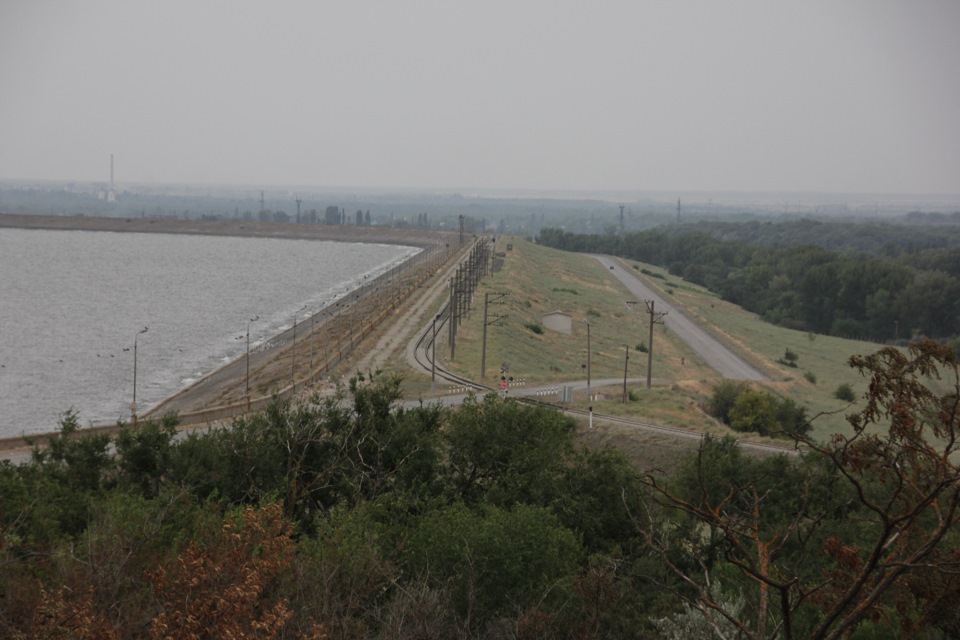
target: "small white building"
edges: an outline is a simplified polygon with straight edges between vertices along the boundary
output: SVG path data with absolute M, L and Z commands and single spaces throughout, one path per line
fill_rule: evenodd
M 542 316 L 542 325 L 547 329 L 566 334 L 571 334 L 573 325 L 573 317 L 566 313 L 561 311 L 553 311 Z

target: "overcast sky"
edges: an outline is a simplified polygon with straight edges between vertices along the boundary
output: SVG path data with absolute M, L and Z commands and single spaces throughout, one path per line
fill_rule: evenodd
M 116 182 L 150 182 L 377 187 L 602 190 L 706 190 L 892 193 L 960 193 L 960 0 L 725 0 L 369 1 L 0 0 L 0 179 L 108 180 L 110 154 L 114 153 Z

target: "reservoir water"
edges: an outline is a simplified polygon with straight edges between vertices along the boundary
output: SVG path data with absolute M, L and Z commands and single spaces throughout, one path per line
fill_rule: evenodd
M 300 240 L 77 231 L 0 229 L 0 437 L 52 431 L 65 410 L 76 409 L 82 424 L 128 420 L 133 393 L 134 347 L 136 341 L 136 398 L 140 412 L 245 351 L 247 320 L 258 317 L 250 326 L 251 346 L 259 343 L 303 318 L 359 285 L 364 277 L 379 274 L 420 251 L 413 247 Z

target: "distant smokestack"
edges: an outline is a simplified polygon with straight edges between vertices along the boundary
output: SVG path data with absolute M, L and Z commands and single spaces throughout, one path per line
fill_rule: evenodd
M 114 188 L 114 157 L 111 152 L 110 159 L 110 186 L 111 192 Z

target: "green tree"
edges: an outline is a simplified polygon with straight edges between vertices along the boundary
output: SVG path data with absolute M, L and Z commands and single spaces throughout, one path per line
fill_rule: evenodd
M 45 532 L 34 529 L 33 534 L 54 538 L 59 534 L 77 535 L 86 527 L 92 503 L 112 484 L 115 476 L 115 462 L 110 452 L 111 436 L 104 434 L 92 434 L 82 432 L 76 412 L 71 410 L 63 414 L 60 421 L 60 431 L 49 438 L 45 447 L 28 440 L 32 447 L 31 468 L 23 474 L 32 496 L 38 503 L 53 529 Z
M 770 435 L 781 428 L 777 418 L 776 405 L 775 400 L 769 393 L 753 390 L 746 390 L 738 396 L 729 415 L 731 429 L 742 432 L 753 432 L 762 435 Z
M 488 505 L 474 512 L 460 502 L 425 516 L 412 533 L 407 543 L 407 559 L 412 571 L 427 576 L 433 584 L 448 586 L 458 614 L 471 627 L 480 628 L 495 615 L 515 613 L 536 605 L 553 594 L 559 594 L 562 581 L 573 579 L 582 552 L 574 534 L 559 523 L 556 517 L 547 509 L 519 504 L 507 509 Z
M 637 499 L 641 476 L 620 450 L 612 448 L 595 450 L 583 448 L 566 464 L 555 484 L 554 496 L 550 500 L 551 507 L 566 527 L 577 533 L 588 553 L 613 553 L 619 550 L 625 552 L 632 547 L 636 540 L 632 515 L 640 509 Z
M 723 379 L 714 386 L 712 396 L 708 405 L 708 412 L 714 417 L 726 424 L 730 424 L 730 415 L 739 396 L 744 392 L 749 389 L 749 385 L 742 381 L 738 381 L 727 379 Z
M 176 434 L 177 417 L 169 414 L 158 421 L 152 420 L 142 421 L 135 425 L 124 425 L 114 439 L 118 472 L 118 481 L 121 486 L 136 488 L 141 495 L 149 498 L 159 494 L 162 479 L 169 472 L 172 457 L 173 441 Z
M 543 504 L 545 496 L 553 494 L 553 484 L 563 471 L 565 462 L 573 452 L 572 437 L 575 421 L 552 409 L 518 403 L 513 400 L 503 400 L 495 394 L 489 394 L 482 399 L 468 398 L 459 409 L 451 413 L 445 436 L 448 448 L 447 471 L 448 481 L 455 498 L 464 500 L 470 504 L 483 501 L 506 507 L 516 503 Z

